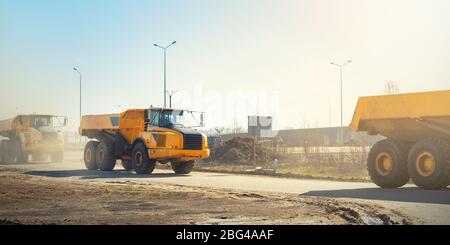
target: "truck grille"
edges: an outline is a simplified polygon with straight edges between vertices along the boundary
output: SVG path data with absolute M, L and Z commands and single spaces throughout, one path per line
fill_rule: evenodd
M 57 141 L 57 134 L 55 133 L 43 133 L 43 141 L 47 143 L 56 143 Z
M 183 141 L 184 149 L 189 150 L 201 150 L 202 148 L 202 135 L 200 134 L 183 134 Z

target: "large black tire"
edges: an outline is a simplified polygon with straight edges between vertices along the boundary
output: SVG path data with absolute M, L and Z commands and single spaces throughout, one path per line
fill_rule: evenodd
M 11 164 L 20 162 L 20 160 L 24 160 L 24 156 L 23 156 L 21 147 L 20 142 L 20 140 L 16 139 L 12 139 L 14 140 L 7 140 L 5 146 L 5 151 L 3 156 L 6 163 L 10 163 Z
M 374 144 L 370 151 L 368 156 L 367 167 L 370 178 L 375 184 L 383 188 L 397 188 L 402 186 L 409 181 L 409 177 L 407 167 L 407 159 L 409 148 L 409 144 L 396 141 L 389 139 L 385 139 Z
M 11 149 L 12 156 L 11 161 L 12 159 L 12 163 L 27 163 L 29 158 L 29 154 L 23 151 L 20 139 L 15 139 L 17 140 L 9 141 L 10 145 L 11 143 L 12 151 Z
M 5 163 L 4 157 L 5 149 L 5 143 L 4 141 L 0 141 L 0 163 Z
M 11 164 L 16 162 L 17 155 L 16 151 L 16 147 L 13 140 L 7 140 L 5 141 L 4 142 L 4 148 L 3 159 L 5 163 L 7 163 Z
M 58 151 L 60 152 L 55 152 L 51 154 L 50 155 L 50 159 L 52 163 L 61 163 L 63 161 L 64 157 L 64 152 L 62 151 Z
M 95 141 L 88 141 L 86 145 L 84 151 L 84 161 L 85 165 L 88 170 L 97 170 L 98 168 L 95 158 L 97 146 L 98 146 L 99 142 Z
M 188 174 L 193 170 L 195 163 L 195 161 L 188 161 L 186 162 L 171 162 L 171 164 L 173 171 L 177 174 Z
M 4 149 L 3 156 L 3 161 L 6 163 L 15 163 L 16 161 L 17 156 L 16 155 L 16 147 L 13 140 L 6 140 L 2 142 L 5 144 L 3 145 Z
M 132 167 L 138 175 L 139 174 L 148 174 L 152 173 L 156 165 L 156 161 L 149 158 L 147 149 L 143 143 L 138 143 L 133 147 L 132 152 L 131 159 Z
M 408 170 L 413 183 L 414 183 L 421 188 L 428 189 L 442 189 L 450 184 L 450 145 L 448 142 L 438 139 L 425 139 L 416 143 L 411 150 L 408 157 Z
M 133 169 L 132 165 L 131 160 L 123 160 L 122 158 L 121 163 L 122 165 L 125 170 L 131 170 Z
M 104 171 L 112 171 L 114 168 L 116 163 L 116 159 L 114 151 L 114 145 L 109 143 L 103 142 L 101 142 L 97 147 L 95 158 L 96 158 L 96 162 L 99 169 L 99 170 Z
M 27 163 L 29 159 L 29 154 L 20 150 L 18 155 L 17 158 L 17 162 L 22 163 Z

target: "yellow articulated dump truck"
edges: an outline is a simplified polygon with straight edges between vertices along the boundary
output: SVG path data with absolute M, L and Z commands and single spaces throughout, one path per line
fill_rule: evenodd
M 83 116 L 80 127 L 80 133 L 92 140 L 86 144 L 84 152 L 84 161 L 87 169 L 94 170 L 110 171 L 114 169 L 116 160 L 120 159 L 123 167 L 127 170 L 133 169 L 137 174 L 148 174 L 152 172 L 157 162 L 170 164 L 176 174 L 187 174 L 191 172 L 194 166 L 195 160 L 202 159 L 209 157 L 210 150 L 208 148 L 207 137 L 193 128 L 204 126 L 204 114 L 200 112 L 163 108 L 151 108 L 149 109 L 131 109 L 118 114 Z
M 19 162 L 23 163 L 28 161 L 30 154 L 33 161 L 43 161 L 47 160 L 49 155 L 52 162 L 62 162 L 64 153 L 64 142 L 63 133 L 59 130 L 67 124 L 67 118 L 59 116 L 49 115 L 32 114 L 30 115 L 19 115 L 10 119 L 0 121 L 0 136 L 4 137 L 0 143 L 0 162 L 13 163 Z
M 389 188 L 401 187 L 411 179 L 418 187 L 426 189 L 442 189 L 450 184 L 450 90 L 443 91 L 403 94 L 363 97 L 359 99 L 350 127 L 354 131 L 366 131 L 370 135 L 380 134 L 388 138 L 375 143 L 368 154 L 368 171 L 372 181 L 380 187 Z

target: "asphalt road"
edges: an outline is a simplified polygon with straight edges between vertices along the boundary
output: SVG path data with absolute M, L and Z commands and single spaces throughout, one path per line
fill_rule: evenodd
M 132 172 L 124 171 L 118 164 L 113 172 L 90 171 L 85 169 L 80 152 L 67 152 L 63 163 L 32 163 L 8 165 L 2 163 L 0 167 L 7 167 L 22 169 L 26 174 L 59 178 L 75 177 L 80 179 L 119 180 L 128 180 L 147 181 L 198 187 L 236 189 L 238 190 L 272 192 L 295 193 L 301 195 L 368 200 L 379 205 L 395 209 L 411 216 L 418 218 L 427 224 L 450 224 L 450 189 L 435 191 L 418 189 L 413 184 L 397 189 L 382 189 L 371 183 L 357 182 L 349 182 L 322 180 L 282 178 L 262 176 L 196 172 L 183 176 L 175 175 L 172 171 L 164 170 L 156 170 L 150 175 L 137 175 Z

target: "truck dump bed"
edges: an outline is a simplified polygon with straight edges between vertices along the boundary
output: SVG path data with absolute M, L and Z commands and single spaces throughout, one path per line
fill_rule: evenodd
M 416 93 L 376 96 L 360 97 L 358 101 L 350 127 L 354 131 L 366 131 L 371 135 L 380 134 L 393 139 L 412 142 L 429 137 L 435 137 L 450 140 L 450 90 L 442 91 Z
M 106 114 L 104 115 L 87 115 L 82 117 L 82 120 L 80 126 L 80 131 L 89 130 L 117 130 L 119 126 L 119 122 L 120 114 Z
M 6 136 L 10 133 L 9 132 L 13 130 L 13 120 L 16 118 L 12 118 L 10 119 L 0 120 L 0 135 L 5 136 Z
M 100 138 L 108 137 L 108 135 L 113 136 L 114 132 L 118 130 L 119 126 L 120 114 L 106 114 L 102 115 L 89 115 L 83 116 L 81 122 L 79 130 L 82 136 L 86 136 L 90 138 Z

